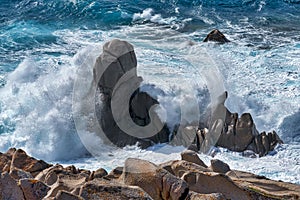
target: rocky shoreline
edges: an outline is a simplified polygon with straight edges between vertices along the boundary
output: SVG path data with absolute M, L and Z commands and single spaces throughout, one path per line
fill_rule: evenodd
M 210 166 L 206 166 L 204 162 L 200 159 L 198 154 L 191 150 L 187 150 L 181 153 L 181 160 L 176 160 L 170 161 L 156 165 L 148 161 L 134 158 L 130 158 L 126 160 L 124 165 L 116 168 L 109 172 L 102 168 L 92 171 L 77 168 L 73 166 L 64 167 L 59 164 L 53 165 L 29 156 L 21 149 L 10 148 L 6 153 L 0 153 L 0 200 L 27 200 L 50 199 L 60 200 L 105 199 L 115 199 L 119 200 L 134 199 L 174 200 L 177 199 L 188 200 L 213 199 L 218 200 L 233 199 L 263 199 L 300 199 L 300 185 L 279 181 L 270 180 L 265 177 L 246 172 L 230 169 L 229 165 L 219 160 L 213 159 Z

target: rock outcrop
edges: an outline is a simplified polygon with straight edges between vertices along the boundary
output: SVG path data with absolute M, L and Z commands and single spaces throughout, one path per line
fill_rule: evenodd
M 102 107 L 96 107 L 96 114 L 100 124 L 107 138 L 114 144 L 121 147 L 138 143 L 140 147 L 145 148 L 156 143 L 167 142 L 169 138 L 170 133 L 166 125 L 163 124 L 155 112 L 150 112 L 152 107 L 158 104 L 158 101 L 145 92 L 140 91 L 139 87 L 142 80 L 142 78 L 137 76 L 137 61 L 133 46 L 125 41 L 115 39 L 103 45 L 103 52 L 96 61 L 94 68 L 94 82 L 96 83 L 101 94 Z
M 230 42 L 230 40 L 229 40 L 224 36 L 225 35 L 218 30 L 216 29 L 212 31 L 211 31 L 203 41 L 203 42 L 214 41 L 212 42 L 225 43 Z
M 32 178 L 24 178 L 12 177 L 10 171 L 2 171 L 0 178 L 0 199 L 7 199 L 30 200 L 40 199 L 59 200 L 78 200 L 109 199 L 124 200 L 128 199 L 145 200 L 191 200 L 216 199 L 214 200 L 237 199 L 249 200 L 258 199 L 266 200 L 279 199 L 300 199 L 300 185 L 271 180 L 264 177 L 249 173 L 230 169 L 228 165 L 222 161 L 218 160 L 211 160 L 211 166 L 204 165 L 197 154 L 188 151 L 182 153 L 184 160 L 175 160 L 156 165 L 148 161 L 134 158 L 130 158 L 126 160 L 124 166 L 115 169 L 108 173 L 102 168 L 91 172 L 90 170 L 78 169 L 73 166 L 64 167 L 58 164 L 53 166 L 44 162 L 48 167 Z M 5 166 L 10 163 L 13 156 L 11 150 L 6 153 L 0 154 L 1 167 Z M 24 173 L 31 173 L 32 168 L 28 167 L 28 158 L 23 161 L 19 160 L 18 165 L 19 169 L 24 169 Z M 15 148 L 13 152 L 22 152 L 22 156 L 27 155 L 23 150 L 17 150 Z M 37 160 L 31 157 L 30 160 Z
M 268 136 L 265 132 L 259 133 L 257 130 L 254 122 L 250 113 L 246 113 L 242 114 L 240 118 L 239 118 L 237 113 L 231 113 L 227 108 L 227 113 L 225 121 L 223 130 L 218 141 L 216 145 L 222 147 L 226 148 L 233 151 L 242 152 L 248 150 L 252 151 L 260 156 L 264 156 L 270 151 L 274 150 L 275 146 L 283 143 L 275 131 L 268 133 Z

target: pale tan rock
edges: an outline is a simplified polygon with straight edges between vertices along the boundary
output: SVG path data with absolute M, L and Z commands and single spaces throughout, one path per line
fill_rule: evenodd
M 131 186 L 123 185 L 115 183 L 109 183 L 111 184 L 104 183 L 99 179 L 95 179 L 91 181 L 90 181 L 83 185 L 80 192 L 80 196 L 84 198 L 84 199 L 95 200 L 102 199 L 106 199 L 111 200 L 109 199 L 120 200 L 151 200 L 152 198 L 144 191 L 140 188 L 135 186 Z
M 183 152 L 182 151 L 181 156 L 182 160 L 188 161 L 201 166 L 207 168 L 207 166 L 199 157 L 196 152 L 189 150 L 187 150 Z
M 212 170 L 208 168 L 206 168 L 201 166 L 187 161 L 182 160 L 180 161 L 175 161 L 171 163 L 171 168 L 176 177 L 181 177 L 186 171 L 190 171 L 197 172 L 199 171 L 204 172 L 209 172 Z
M 5 172 L 0 175 L 0 199 L 7 200 L 25 200 L 24 197 L 23 193 L 20 187 L 18 186 L 16 181 L 6 172 Z
M 224 174 L 228 172 L 229 170 L 230 172 L 230 168 L 229 165 L 222 161 L 217 159 L 213 159 L 212 158 L 211 163 L 210 169 L 213 169 L 211 170 L 218 173 L 222 173 Z
M 34 179 L 20 179 L 18 183 L 22 190 L 26 200 L 28 199 L 29 200 L 41 199 L 47 195 L 47 193 L 50 189 L 51 188 L 42 182 Z
M 57 164 L 53 166 L 43 170 L 44 171 L 42 171 L 37 175 L 36 175 L 35 179 L 38 180 L 39 180 L 46 183 L 47 185 L 51 185 L 55 183 L 57 179 L 57 173 L 58 173 L 64 169 L 62 165 Z
M 209 194 L 212 193 L 220 193 L 224 195 L 227 199 L 238 200 L 242 199 L 245 200 L 251 200 L 251 196 L 245 191 L 238 186 L 228 177 L 222 174 L 217 173 L 213 172 L 199 172 L 201 171 L 195 172 L 188 171 L 183 174 L 181 178 L 187 182 L 189 186 L 190 190 L 199 193 Z
M 153 199 L 184 199 L 188 194 L 189 189 L 186 183 L 182 180 L 169 173 L 169 172 L 163 169 L 158 167 L 154 164 L 150 162 L 144 160 L 129 158 L 125 162 L 123 173 L 120 178 L 124 184 L 129 185 L 138 186 L 148 193 Z
M 194 193 L 196 192 L 191 192 L 188 198 L 186 199 L 189 200 L 226 200 L 226 198 L 223 194 L 219 193 L 204 194 Z
M 279 181 L 270 180 L 265 177 L 253 174 L 248 172 L 244 172 L 236 170 L 232 170 L 225 175 L 227 175 L 238 185 L 242 188 L 246 189 L 249 191 L 251 191 L 254 198 L 267 199 L 300 199 L 300 185 Z
M 76 188 L 80 188 L 88 179 L 88 177 L 84 176 L 80 175 L 82 174 L 77 174 L 65 173 L 62 171 L 61 173 L 57 173 L 56 176 L 54 171 L 50 172 L 51 176 L 50 175 L 48 180 L 47 177 L 46 178 L 44 182 L 52 183 L 50 186 L 51 188 L 52 189 L 48 192 L 47 197 L 55 197 L 59 190 L 64 190 L 70 192 L 75 190 L 76 192 Z M 54 179 L 56 180 L 53 184 L 52 182 Z M 49 181 L 50 178 L 51 180 L 51 182 Z

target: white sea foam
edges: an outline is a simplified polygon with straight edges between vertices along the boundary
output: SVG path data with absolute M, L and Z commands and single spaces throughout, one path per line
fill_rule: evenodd
M 58 161 L 70 160 L 64 163 L 92 169 L 103 167 L 109 170 L 116 166 L 122 166 L 126 157 L 137 157 L 159 163 L 173 159 L 179 159 L 183 147 L 157 146 L 147 150 L 141 150 L 136 147 L 130 147 L 123 149 L 117 149 L 103 145 L 103 156 L 98 159 L 90 158 L 76 160 L 72 159 L 84 156 L 87 152 L 76 133 L 72 117 L 72 99 L 73 85 L 78 67 L 84 63 L 90 68 L 93 64 L 94 60 L 101 51 L 101 44 L 113 38 L 124 38 L 134 44 L 138 60 L 138 74 L 143 77 L 145 82 L 163 90 L 167 94 L 155 93 L 161 103 L 170 113 L 168 119 L 171 123 L 176 121 L 178 113 L 175 108 L 180 103 L 188 104 L 185 98 L 178 98 L 181 89 L 191 95 L 206 83 L 201 71 L 186 58 L 191 55 L 195 59 L 199 57 L 197 49 L 205 48 L 215 60 L 220 74 L 224 77 L 224 88 L 229 91 L 229 97 L 226 104 L 232 112 L 250 112 L 260 131 L 273 129 L 278 130 L 284 140 L 297 142 L 294 144 L 288 144 L 277 149 L 277 154 L 255 159 L 245 158 L 239 154 L 222 150 L 216 157 L 228 163 L 232 168 L 254 172 L 272 178 L 299 183 L 300 178 L 299 145 L 299 137 L 293 137 L 298 134 L 297 123 L 299 119 L 299 74 L 299 44 L 288 48 L 280 47 L 269 51 L 259 50 L 243 46 L 248 41 L 242 41 L 238 44 L 228 44 L 221 46 L 191 42 L 192 34 L 179 33 L 164 26 L 156 26 L 138 25 L 105 32 L 80 30 L 76 31 L 64 30 L 54 33 L 63 41 L 61 45 L 54 45 L 39 49 L 40 52 L 58 52 L 60 56 L 52 56 L 45 53 L 42 58 L 32 55 L 29 51 L 27 56 L 16 70 L 7 76 L 7 84 L 0 89 L 1 103 L 0 123 L 4 124 L 9 130 L 0 136 L 0 151 L 5 151 L 12 146 L 25 149 L 30 155 L 49 161 L 54 160 Z M 272 66 L 272 61 L 278 66 L 288 66 L 282 71 L 261 66 Z M 211 157 L 201 154 L 201 158 L 208 164 Z M 189 55 L 191 44 L 195 44 L 196 51 Z M 86 141 L 96 141 L 87 136 Z M 297 73 L 288 73 L 288 68 L 292 71 Z M 238 36 L 232 35 L 233 40 Z

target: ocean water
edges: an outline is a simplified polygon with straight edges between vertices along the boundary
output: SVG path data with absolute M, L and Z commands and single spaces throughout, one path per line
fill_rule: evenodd
M 23 148 L 31 155 L 49 162 L 58 162 L 91 169 L 103 167 L 108 170 L 121 165 L 127 157 L 138 157 L 158 163 L 173 159 L 179 159 L 183 147 L 160 144 L 143 151 L 135 146 L 119 149 L 92 138 L 84 138 L 84 142 L 76 129 L 72 107 L 74 92 L 74 83 L 81 78 L 77 71 L 83 68 L 90 71 L 96 58 L 100 55 L 104 43 L 114 38 L 126 40 L 134 45 L 138 61 L 138 74 L 144 78 L 145 90 L 156 95 L 163 108 L 168 114 L 166 121 L 172 125 L 178 118 L 178 104 L 190 114 L 196 109 L 189 101 L 196 96 L 204 108 L 209 102 L 202 88 L 207 88 L 212 98 L 226 89 L 229 94 L 226 104 L 230 111 L 239 113 L 250 112 L 259 131 L 276 130 L 285 143 L 263 158 L 245 158 L 238 154 L 221 148 L 215 157 L 226 162 L 234 169 L 249 171 L 271 178 L 300 184 L 300 22 L 300 0 L 253 0 L 177 1 L 171 0 L 147 1 L 37 0 L 0 0 L 0 152 L 6 151 L 10 147 Z M 232 43 L 222 45 L 202 42 L 206 35 L 215 28 L 221 30 Z M 102 155 L 98 158 L 90 157 L 85 145 L 98 145 Z M 156 94 L 147 83 L 164 91 L 165 95 Z M 211 157 L 200 153 L 201 158 L 208 164 Z M 186 115 L 184 120 L 190 121 L 193 115 Z M 200 114 L 204 113 L 201 107 Z

